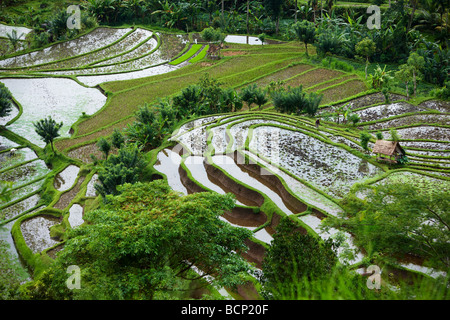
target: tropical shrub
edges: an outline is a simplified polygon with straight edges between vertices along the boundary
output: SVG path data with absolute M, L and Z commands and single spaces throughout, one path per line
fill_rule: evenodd
M 372 137 L 370 133 L 363 131 L 360 134 L 360 142 L 363 149 L 367 151 L 369 150 L 368 148 L 368 144 L 370 140 Z
M 282 297 L 287 298 L 297 297 L 298 292 L 301 288 L 291 284 L 300 284 L 302 279 L 306 279 L 310 281 L 322 278 L 331 272 L 337 263 L 336 247 L 331 239 L 325 240 L 306 234 L 301 233 L 298 225 L 293 222 L 290 218 L 284 216 L 281 220 L 274 235 L 274 239 L 265 256 L 262 268 L 263 272 L 261 281 L 264 289 L 264 295 L 269 298 L 277 299 Z
M 12 99 L 12 95 L 8 88 L 2 83 L 0 83 L 0 117 L 5 117 L 11 113 L 12 109 L 12 102 L 11 104 Z
M 336 34 L 330 31 L 323 31 L 325 32 L 319 34 L 316 38 L 314 45 L 318 54 L 323 57 L 324 56 L 328 53 L 333 54 L 337 54 L 339 51 L 341 45 L 341 41 L 340 40 Z
M 450 100 L 450 81 L 447 81 L 443 87 L 441 88 L 436 89 L 432 90 L 431 94 L 440 99 L 448 101 Z
M 314 116 L 318 109 L 318 107 L 323 96 L 322 94 L 318 94 L 314 92 L 307 93 L 303 91 L 302 86 L 293 88 L 289 88 L 285 91 L 278 91 L 272 92 L 271 96 L 273 103 L 275 107 L 279 112 L 290 113 L 295 113 L 297 114 L 306 113 L 311 116 Z
M 210 280 L 214 286 L 225 286 L 231 288 L 244 284 L 253 267 L 238 254 L 248 249 L 244 242 L 251 236 L 251 231 L 244 228 L 237 228 L 219 219 L 222 214 L 233 209 L 235 201 L 231 194 L 223 195 L 213 192 L 203 192 L 182 197 L 170 188 L 165 180 L 157 180 L 149 183 L 126 184 L 118 188 L 119 195 L 108 197 L 108 203 L 96 210 L 85 213 L 83 219 L 88 222 L 69 232 L 64 248 L 55 261 L 46 271 L 29 284 L 26 291 L 28 299 L 50 299 L 54 300 L 71 299 L 93 300 L 106 299 L 148 300 L 159 299 L 190 298 L 189 293 L 193 286 L 208 285 L 205 278 L 212 276 Z M 70 265 L 77 265 L 82 271 L 80 289 L 70 290 L 67 285 L 68 276 L 66 271 Z M 193 271 L 195 266 L 202 271 L 201 275 Z

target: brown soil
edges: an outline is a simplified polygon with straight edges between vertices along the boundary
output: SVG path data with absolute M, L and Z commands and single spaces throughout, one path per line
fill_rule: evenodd
M 238 200 L 242 199 L 244 204 L 247 204 L 251 206 L 256 206 L 260 207 L 264 202 L 264 197 L 258 192 L 247 188 L 225 175 L 221 170 L 206 162 L 205 161 L 204 165 L 209 178 L 214 180 L 213 182 L 222 187 L 227 191 L 231 192 L 235 194 Z
M 179 171 L 180 179 L 182 183 L 187 190 L 188 194 L 190 194 L 200 192 L 206 192 L 206 190 L 205 190 L 193 181 L 188 177 L 187 172 L 182 166 L 179 166 Z
M 259 226 L 263 224 L 267 221 L 267 217 L 264 212 L 254 213 L 251 208 L 236 207 L 230 212 L 225 212 L 223 216 L 230 222 L 234 224 L 237 224 L 244 227 L 255 227 Z
M 248 54 L 248 52 L 242 51 L 223 51 L 222 54 L 224 56 L 234 56 Z
M 87 144 L 75 149 L 68 152 L 68 156 L 72 158 L 77 159 L 84 162 L 85 163 L 91 163 L 93 162 L 91 156 L 91 154 L 95 156 L 98 159 L 104 159 L 104 154 L 99 150 L 98 146 L 94 143 L 90 144 Z M 117 154 L 117 149 L 113 147 L 112 148 L 109 154 Z
M 256 179 L 268 187 L 273 191 L 277 193 L 282 199 L 286 206 L 295 213 L 299 213 L 304 212 L 308 206 L 295 197 L 289 192 L 286 189 L 279 178 L 275 175 L 271 174 L 263 169 L 257 164 L 253 162 L 242 164 L 245 162 L 243 155 L 235 151 L 236 152 L 232 155 L 239 167 L 246 172 L 252 177 Z
M 65 209 L 77 194 L 80 190 L 81 185 L 85 179 L 84 175 L 83 177 L 79 177 L 77 184 L 73 188 L 66 192 L 62 194 L 60 198 L 56 204 L 55 203 L 54 208 L 62 210 Z

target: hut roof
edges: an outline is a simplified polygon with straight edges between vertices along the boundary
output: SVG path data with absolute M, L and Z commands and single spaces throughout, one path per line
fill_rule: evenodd
M 374 153 L 378 153 L 390 156 L 394 154 L 398 146 L 400 148 L 399 142 L 395 141 L 377 140 L 373 148 L 372 152 Z

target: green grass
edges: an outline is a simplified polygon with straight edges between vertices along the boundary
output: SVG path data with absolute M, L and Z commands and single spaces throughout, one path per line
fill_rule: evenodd
M 171 65 L 177 65 L 187 60 L 193 56 L 193 55 L 199 51 L 202 46 L 201 44 L 193 44 L 191 48 L 184 54 L 178 58 L 168 63 Z
M 343 99 L 347 97 L 356 95 L 363 92 L 367 91 L 367 87 L 363 81 L 355 79 L 351 79 L 350 81 L 346 81 L 339 83 L 335 86 L 331 86 L 317 92 L 324 94 L 324 96 L 321 102 L 321 105 L 329 104 L 336 101 Z

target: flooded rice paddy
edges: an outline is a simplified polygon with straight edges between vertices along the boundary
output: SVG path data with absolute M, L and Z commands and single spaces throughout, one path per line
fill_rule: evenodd
M 42 78 L 29 78 L 13 79 L 0 79 L 0 81 L 7 87 L 18 102 L 22 105 L 23 111 L 22 115 L 12 124 L 6 127 L 11 131 L 23 137 L 32 143 L 42 148 L 46 145 L 35 132 L 33 123 L 50 116 L 58 123 L 63 122 L 62 128 L 60 129 L 61 137 L 69 137 L 71 127 L 83 114 L 92 115 L 104 106 L 106 98 L 99 90 L 84 87 L 70 79 Z
M 232 212 L 224 214 L 221 219 L 232 225 L 252 230 L 255 240 L 269 245 L 281 214 L 295 218 L 324 239 L 336 236 L 340 230 L 323 231 L 321 227 L 323 217 L 337 215 L 342 211 L 338 204 L 355 183 L 361 183 L 385 173 L 384 169 L 361 156 L 362 149 L 356 137 L 351 138 L 337 129 L 323 130 L 314 128 L 313 121 L 303 118 L 296 120 L 279 114 L 246 113 L 208 116 L 184 123 L 172 136 L 171 141 L 181 144 L 183 148 L 163 149 L 158 154 L 154 169 L 164 175 L 172 189 L 184 195 L 200 190 L 235 194 L 237 207 Z M 0 81 L 6 85 L 24 111 L 17 120 L 9 124 L 19 113 L 19 106 L 15 106 L 13 113 L 0 121 L 9 130 L 40 148 L 45 146 L 34 131 L 33 123 L 50 115 L 58 122 L 63 122 L 61 137 L 70 137 L 72 125 L 84 115 L 93 115 L 105 105 L 107 97 L 94 87 L 104 82 L 134 79 L 171 72 L 185 65 L 174 66 L 167 64 L 188 46 L 189 40 L 187 35 L 162 34 L 141 28 L 100 28 L 76 39 L 53 45 L 45 49 L 0 60 L 0 72 L 14 72 L 28 70 L 46 76 L 33 78 L 2 78 Z M 449 112 L 447 106 L 430 101 L 417 106 L 401 101 L 373 106 L 373 102 L 381 102 L 376 94 L 367 98 L 358 98 L 351 106 L 364 122 L 372 121 L 367 130 L 382 130 L 386 138 L 392 126 L 397 127 L 409 154 L 415 154 L 414 163 L 427 164 L 425 160 L 421 162 L 420 155 L 446 157 L 449 143 L 448 116 L 430 112 Z M 0 180 L 14 182 L 7 201 L 0 204 L 0 223 L 7 221 L 7 231 L 19 216 L 43 210 L 41 189 L 52 170 L 37 155 L 33 148 L 14 142 L 0 135 Z M 68 198 L 59 218 L 42 214 L 24 220 L 19 227 L 28 247 L 36 254 L 60 243 L 50 236 L 50 229 L 66 218 L 71 228 L 76 228 L 83 224 L 84 206 Z M 89 174 L 90 180 L 83 183 L 85 176 L 79 178 L 81 167 L 71 164 L 56 174 L 50 184 L 58 194 L 76 196 L 83 190 L 83 196 L 92 200 L 96 195 L 94 184 L 98 181 L 98 174 Z M 379 182 L 400 179 L 411 179 L 420 184 L 423 179 L 447 187 L 439 177 L 424 176 L 416 173 L 394 172 Z M 262 45 L 257 37 L 227 36 L 225 42 Z M 234 158 L 236 152 L 249 158 L 262 170 L 258 173 L 253 172 Z M 277 213 L 254 213 L 256 198 L 260 202 L 259 207 L 265 208 L 269 202 L 275 206 Z M 352 237 L 346 233 L 347 243 L 356 253 L 353 263 L 360 262 L 363 256 L 353 244 Z M 52 75 L 73 76 L 88 88 L 69 78 L 53 78 Z M 388 119 L 412 112 L 420 113 L 411 116 Z M 306 71 L 302 65 L 294 69 L 301 73 Z M 276 179 L 264 179 L 261 175 L 273 175 Z M 17 148 L 15 155 L 10 156 L 10 148 Z M 0 25 L 0 33 L 11 29 Z M 318 69 L 311 73 L 326 77 Z M 294 81 L 308 80 L 299 76 Z M 9 239 L 2 230 L 1 237 Z M 411 270 L 416 266 L 406 265 Z M 360 153 L 350 152 L 349 148 Z

